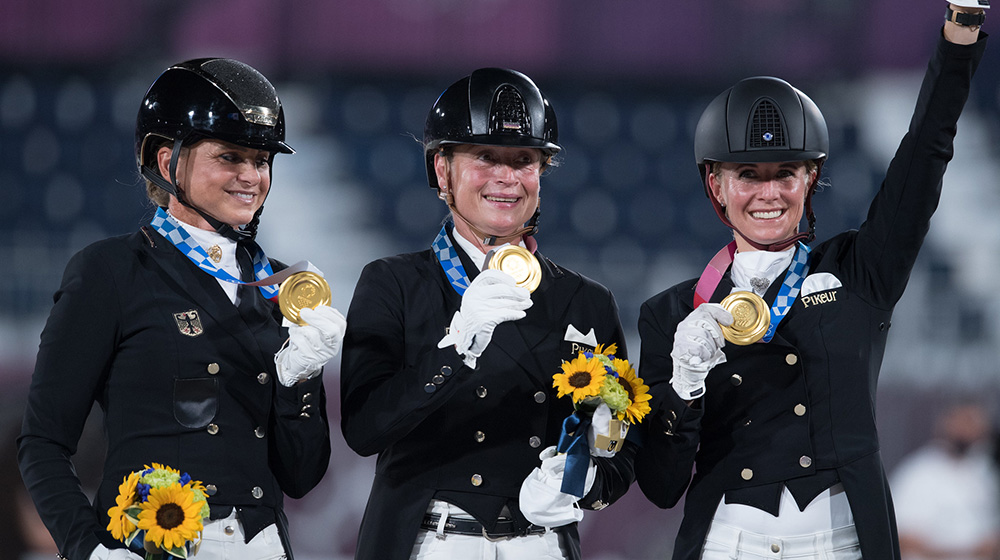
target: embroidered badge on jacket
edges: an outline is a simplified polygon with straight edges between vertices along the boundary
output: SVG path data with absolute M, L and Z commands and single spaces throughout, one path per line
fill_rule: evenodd
M 197 310 L 192 309 L 184 312 L 174 313 L 173 316 L 180 332 L 185 335 L 193 337 L 200 335 L 204 332 Z

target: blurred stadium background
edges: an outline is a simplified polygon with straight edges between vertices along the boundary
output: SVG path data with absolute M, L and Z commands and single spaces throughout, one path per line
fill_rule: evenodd
M 169 63 L 202 56 L 236 57 L 260 69 L 276 84 L 288 118 L 288 141 L 299 153 L 278 158 L 259 238 L 269 254 L 288 262 L 309 258 L 332 280 L 335 306 L 346 311 L 361 267 L 377 257 L 428 247 L 446 210 L 426 185 L 419 139 L 425 114 L 441 89 L 479 66 L 519 68 L 535 79 L 557 110 L 562 146 L 561 164 L 543 179 L 540 249 L 553 260 L 608 285 L 617 296 L 632 356 L 638 358 L 636 323 L 640 303 L 664 288 L 697 274 L 728 237 L 702 193 L 692 153 L 693 126 L 708 100 L 741 77 L 762 74 L 784 77 L 811 96 L 824 111 L 833 137 L 827 187 L 814 199 L 820 239 L 859 225 L 909 119 L 922 74 L 940 28 L 945 3 L 935 0 L 721 0 L 693 3 L 657 0 L 298 0 L 139 0 L 5 0 L 0 8 L 0 252 L 6 270 L 0 292 L 0 420 L 17 423 L 41 330 L 68 256 L 97 239 L 133 231 L 152 216 L 138 183 L 132 152 L 135 113 L 147 87 Z M 995 286 L 1000 270 L 1000 198 L 997 187 L 1000 104 L 1000 49 L 994 44 L 978 70 L 971 100 L 960 123 L 955 158 L 946 175 L 943 199 L 905 297 L 897 309 L 880 383 L 879 408 L 883 453 L 889 467 L 925 438 L 939 398 L 962 391 L 994 396 L 1000 383 L 1000 303 Z M 335 453 L 327 477 L 317 491 L 289 506 L 297 557 L 308 560 L 350 558 L 375 461 L 355 456 L 339 435 L 338 374 L 334 363 L 326 375 Z M 681 511 L 657 511 L 634 489 L 619 505 L 588 515 L 581 526 L 586 557 L 599 560 L 664 558 L 670 551 Z

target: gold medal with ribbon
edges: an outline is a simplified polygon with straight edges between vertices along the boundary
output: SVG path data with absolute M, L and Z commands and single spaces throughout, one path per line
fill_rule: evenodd
M 300 315 L 301 310 L 305 308 L 315 308 L 321 305 L 329 305 L 331 301 L 331 290 L 327 281 L 321 275 L 308 271 L 302 271 L 293 274 L 281 282 L 278 294 L 278 301 L 281 312 L 289 321 L 299 325 L 305 324 Z
M 529 251 L 522 247 L 514 245 L 507 245 L 491 252 L 487 268 L 501 270 L 514 278 L 517 286 L 525 288 L 532 292 L 539 286 L 541 279 L 541 269 L 537 258 Z
M 759 295 L 746 291 L 738 291 L 731 294 L 722 300 L 721 305 L 733 315 L 733 322 L 730 326 L 720 325 L 724 336 L 726 340 L 738 345 L 748 345 L 756 342 L 763 338 L 767 331 L 770 323 L 770 314 L 766 302 Z

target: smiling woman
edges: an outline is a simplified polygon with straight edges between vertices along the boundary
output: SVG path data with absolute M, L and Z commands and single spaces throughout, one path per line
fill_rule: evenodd
M 767 246 L 796 236 L 802 216 L 807 194 L 816 180 L 817 168 L 816 163 L 791 161 L 767 163 L 716 163 L 707 178 L 711 195 L 723 209 L 733 228 L 738 251 L 754 250 L 752 242 Z
M 782 557 L 891 560 L 900 558 L 891 498 L 881 461 L 875 422 L 875 391 L 893 311 L 904 290 L 940 196 L 943 174 L 952 155 L 957 124 L 987 40 L 978 32 L 985 16 L 977 0 L 951 3 L 948 13 L 968 12 L 946 21 L 921 89 L 909 127 L 861 226 L 814 245 L 815 218 L 811 200 L 830 147 L 825 116 L 807 95 L 778 77 L 747 77 L 717 96 L 705 109 L 696 127 L 694 153 L 708 199 L 734 239 L 710 260 L 701 277 L 682 282 L 649 299 L 640 310 L 639 329 L 642 345 L 640 376 L 649 384 L 654 413 L 636 462 L 636 476 L 643 493 L 660 507 L 672 507 L 684 496 L 685 513 L 672 558 L 676 560 Z M 731 334 L 743 322 L 761 325 L 751 337 Z M 734 301 L 748 304 L 742 308 L 726 305 Z
M 167 209 L 179 220 L 203 229 L 213 229 L 209 221 L 193 208 L 198 208 L 210 216 L 235 229 L 250 223 L 259 209 L 263 206 L 270 187 L 270 152 L 213 139 L 204 139 L 181 149 L 177 170 L 177 181 L 185 186 L 186 205 L 176 197 L 171 198 Z M 157 162 L 162 176 L 168 176 L 172 149 L 162 146 L 157 152 Z
M 485 237 L 507 238 L 530 219 L 539 206 L 539 182 L 544 160 L 541 150 L 532 148 L 480 145 L 457 145 L 435 154 L 434 167 L 441 193 L 452 198 L 452 213 L 461 217 L 456 222 L 457 231 L 484 252 L 489 250 L 473 229 L 488 233 Z
M 601 345 L 617 345 L 619 359 L 627 357 L 615 299 L 606 288 L 545 258 L 537 249 L 536 234 L 541 173 L 559 150 L 555 113 L 534 82 L 520 72 L 485 67 L 448 86 L 431 108 L 425 124 L 424 151 L 429 185 L 447 205 L 449 213 L 428 250 L 376 260 L 363 270 L 352 300 L 342 362 L 342 426 L 347 443 L 361 455 L 379 454 L 378 467 L 358 539 L 357 560 L 384 560 L 473 558 L 580 558 L 579 507 L 599 509 L 624 494 L 630 484 L 635 447 L 630 441 L 613 457 L 603 456 L 581 461 L 592 482 L 582 499 L 560 492 L 565 455 L 554 457 L 563 420 L 574 412 L 569 399 L 559 399 L 551 378 L 562 362 Z M 483 270 L 504 254 L 516 255 L 539 274 L 523 288 L 504 268 Z M 522 481 L 543 467 L 552 492 L 530 504 L 520 496 Z M 539 451 L 550 458 L 540 465 Z
M 329 305 L 300 311 L 306 323 L 284 327 L 275 285 L 249 286 L 285 266 L 268 258 L 255 240 L 260 214 L 271 185 L 271 169 L 275 153 L 294 153 L 285 142 L 283 107 L 271 83 L 255 69 L 234 59 L 195 59 L 171 66 L 153 82 L 140 104 L 135 129 L 135 161 L 156 209 L 152 221 L 130 235 L 106 239 L 86 247 L 70 260 L 42 335 L 19 445 L 20 468 L 27 487 L 63 558 L 98 560 L 138 559 L 144 545 L 187 548 L 189 541 L 199 541 L 189 558 L 256 560 L 291 557 L 283 496 L 301 497 L 316 485 L 326 471 L 331 448 L 321 368 L 337 352 L 345 328 L 343 316 Z M 125 483 L 125 498 L 117 495 L 121 483 L 144 465 L 160 463 L 178 467 L 204 483 L 210 517 L 202 526 L 201 505 L 191 506 L 191 492 L 179 492 L 180 487 L 140 493 L 146 507 L 137 522 L 145 537 L 131 539 L 123 505 L 133 506 Z M 109 442 L 101 484 L 93 504 L 83 492 L 71 463 L 84 421 L 96 402 L 104 412 Z

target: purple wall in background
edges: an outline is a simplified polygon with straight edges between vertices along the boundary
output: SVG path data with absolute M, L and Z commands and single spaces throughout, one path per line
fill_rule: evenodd
M 171 60 L 210 53 L 251 59 L 266 70 L 302 72 L 328 70 L 448 75 L 485 65 L 505 65 L 545 74 L 628 76 L 653 80 L 666 76 L 713 81 L 755 73 L 779 72 L 788 77 L 816 78 L 832 75 L 849 75 L 872 68 L 921 66 L 925 62 L 930 29 L 940 24 L 944 8 L 942 0 L 707 0 L 695 3 L 666 0 L 349 0 L 327 1 L 228 0 L 180 1 L 150 0 L 5 0 L 0 8 L 0 64 L 125 63 L 148 57 Z

